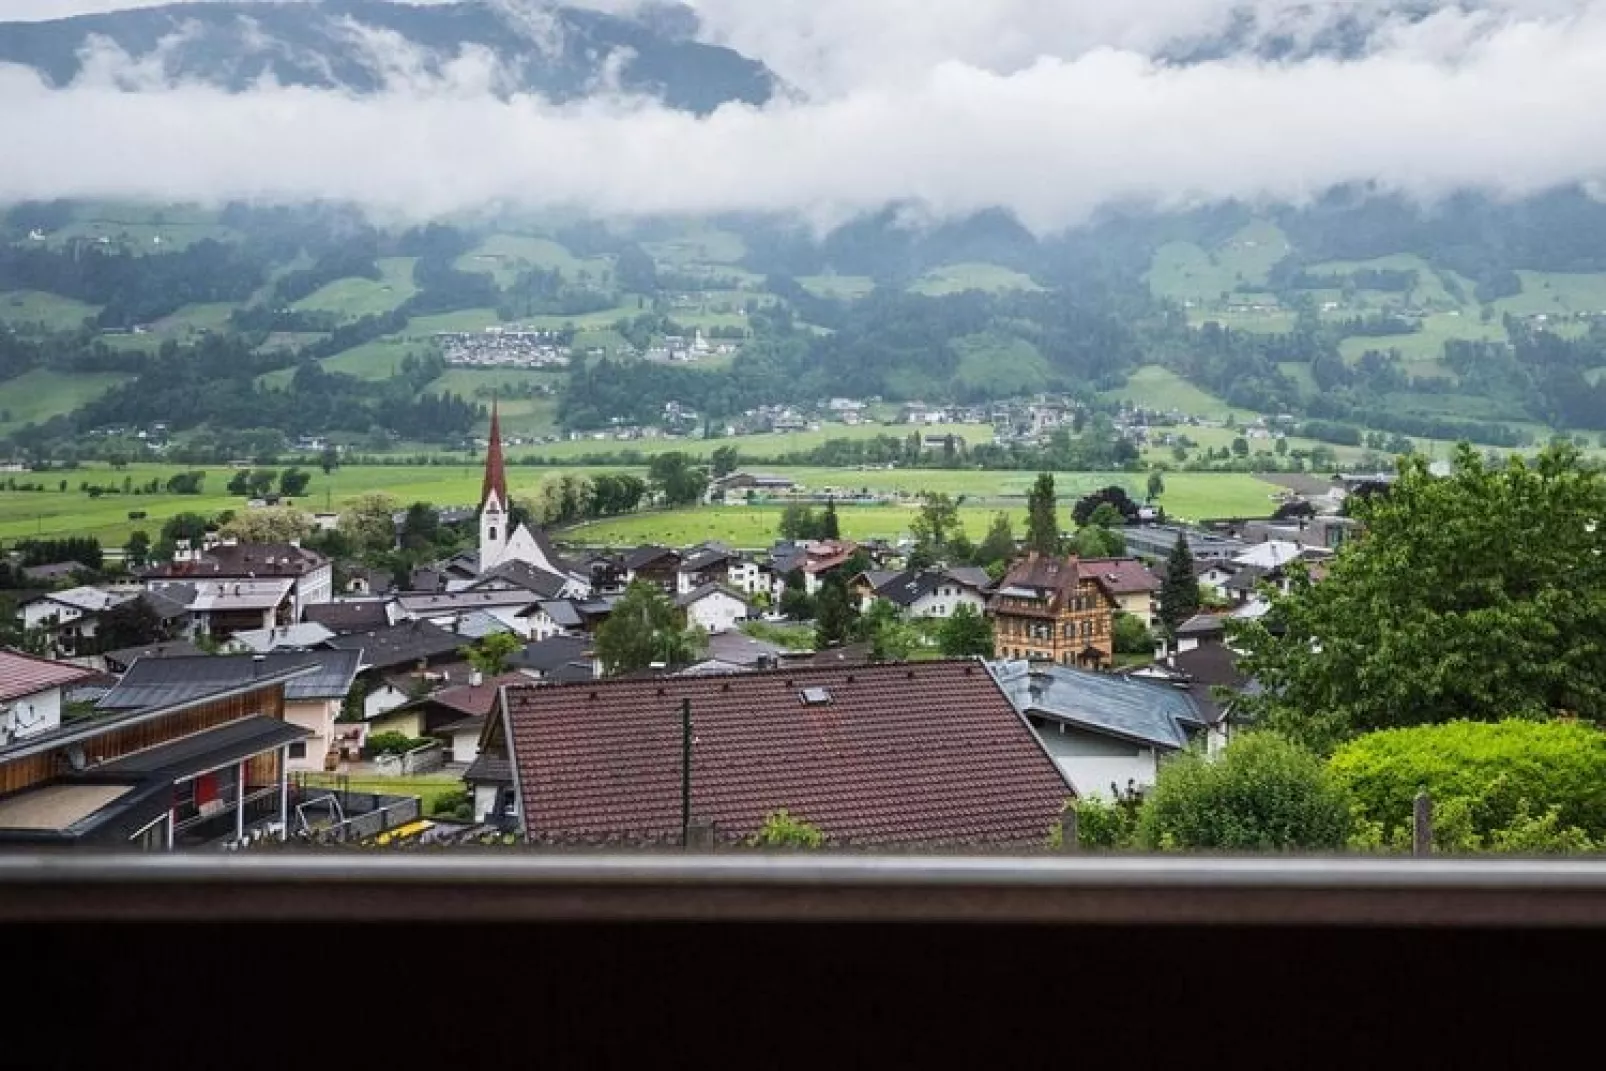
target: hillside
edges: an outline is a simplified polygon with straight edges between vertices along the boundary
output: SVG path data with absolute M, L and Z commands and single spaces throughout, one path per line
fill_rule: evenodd
M 269 76 L 281 84 L 371 93 L 385 87 L 391 76 L 414 71 L 437 77 L 467 49 L 484 50 L 503 70 L 502 91 L 535 93 L 560 102 L 588 95 L 606 72 L 616 71 L 621 89 L 655 97 L 676 108 L 705 114 L 727 101 L 764 102 L 775 90 L 775 80 L 763 66 L 730 50 L 691 41 L 685 9 L 661 8 L 651 20 L 626 18 L 584 8 L 508 6 L 481 2 L 409 5 L 363 0 L 324 0 L 320 3 L 217 2 L 177 4 L 41 22 L 0 22 L 0 62 L 29 65 L 54 85 L 68 84 L 84 70 L 93 40 L 117 47 L 137 64 L 155 64 L 169 80 L 202 81 L 237 93 Z

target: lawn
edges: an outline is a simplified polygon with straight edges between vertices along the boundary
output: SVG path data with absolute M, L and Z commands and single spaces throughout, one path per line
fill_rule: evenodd
M 520 272 L 533 267 L 560 271 L 568 282 L 577 282 L 583 271 L 599 286 L 612 278 L 612 258 L 600 257 L 583 259 L 574 256 L 565 246 L 548 238 L 503 233 L 490 236 L 455 262 L 457 270 L 492 274 L 499 286 L 505 287 L 513 283 Z
M 412 274 L 415 258 L 382 258 L 378 262 L 382 278 L 375 280 L 355 276 L 333 281 L 292 305 L 297 310 L 332 312 L 347 320 L 356 320 L 366 315 L 387 313 L 398 307 L 416 293 Z
M 1510 312 L 1519 315 L 1566 315 L 1580 313 L 1599 314 L 1606 313 L 1606 273 L 1553 273 L 1529 271 L 1517 271 L 1523 287 L 1522 293 L 1497 300 L 1493 305 L 1499 313 Z
M 1201 418 L 1221 420 L 1230 414 L 1238 421 L 1255 419 L 1259 414 L 1249 410 L 1235 408 L 1172 371 L 1159 365 L 1145 365 L 1131 372 L 1126 386 L 1104 396 L 1128 401 L 1135 404 L 1164 411 L 1176 411 Z
M 505 326 L 494 308 L 476 308 L 414 317 L 410 319 L 405 334 L 409 336 L 423 338 L 439 333 L 479 333 L 492 326 Z
M 734 265 L 742 260 L 746 253 L 745 243 L 738 233 L 701 225 L 693 225 L 677 236 L 665 240 L 641 242 L 641 246 L 661 265 L 680 267 L 701 264 Z
M 1357 361 L 1368 350 L 1387 351 L 1391 349 L 1399 350 L 1404 360 L 1415 365 L 1409 374 L 1451 376 L 1450 370 L 1442 365 L 1444 342 L 1453 339 L 1503 341 L 1507 338 L 1499 320 L 1485 324 L 1476 313 L 1447 311 L 1429 314 L 1423 318 L 1421 331 L 1398 335 L 1345 338 L 1340 344 L 1340 354 L 1349 362 Z M 1439 365 L 1436 372 L 1428 362 Z
M 18 330 L 37 326 L 47 332 L 66 332 L 78 330 L 86 319 L 94 316 L 100 311 L 100 307 L 57 295 L 38 291 L 12 291 L 0 294 L 0 321 Z
M 53 370 L 36 368 L 0 383 L 0 434 L 6 434 L 28 423 L 38 422 L 67 413 L 94 399 L 129 378 L 117 373 L 66 373 Z
M 853 300 L 866 296 L 875 289 L 875 282 L 870 276 L 825 274 L 798 277 L 797 282 L 809 292 L 822 297 L 836 297 Z
M 1218 302 L 1223 294 L 1231 292 L 1239 281 L 1232 271 L 1222 266 L 1217 259 L 1197 244 L 1190 242 L 1170 242 L 1159 247 L 1153 255 L 1145 280 L 1154 296 L 1180 302 Z
M 300 776 L 308 788 L 324 788 L 355 792 L 399 796 L 416 796 L 421 798 L 424 818 L 433 814 L 436 802 L 440 797 L 465 789 L 461 777 L 450 774 L 415 775 L 395 777 L 343 777 L 336 775 L 308 772 Z
M 1012 290 L 1039 290 L 1043 289 L 1030 276 L 998 265 L 981 262 L 965 262 L 943 266 L 928 272 L 908 288 L 911 292 L 933 296 L 943 296 L 973 290 L 996 292 Z

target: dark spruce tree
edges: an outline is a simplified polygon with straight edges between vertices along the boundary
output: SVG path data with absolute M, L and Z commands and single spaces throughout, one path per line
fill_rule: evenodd
M 823 539 L 836 540 L 841 538 L 839 520 L 833 498 L 828 500 L 821 523 L 821 534 Z
M 1028 496 L 1028 526 L 1026 536 L 1026 549 L 1044 555 L 1057 555 L 1060 543 L 1060 530 L 1057 517 L 1057 501 L 1053 474 L 1045 472 L 1039 474 Z
M 1180 534 L 1168 558 L 1160 595 L 1160 615 L 1168 635 L 1174 636 L 1178 627 L 1200 611 L 1201 602 L 1198 581 L 1194 573 L 1194 561 L 1185 538 Z

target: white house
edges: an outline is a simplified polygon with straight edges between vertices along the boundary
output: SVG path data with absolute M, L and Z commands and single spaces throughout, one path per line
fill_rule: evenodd
M 82 647 L 94 648 L 86 642 L 92 641 L 97 633 L 100 614 L 135 597 L 135 593 L 111 591 L 89 586 L 82 586 L 42 595 L 23 604 L 20 613 L 24 627 L 31 630 L 42 629 L 50 633 L 53 645 L 63 654 L 77 654 Z
M 52 661 L 9 650 L 0 650 L 0 745 L 47 731 L 60 726 L 64 687 L 93 674 L 81 667 Z
M 983 593 L 990 579 L 981 569 L 957 568 L 943 571 L 910 571 L 894 574 L 875 587 L 874 598 L 884 599 L 894 604 L 905 618 L 944 618 L 952 616 L 959 607 L 967 605 L 982 614 L 986 609 L 986 599 Z
M 716 584 L 706 584 L 692 592 L 677 597 L 676 603 L 686 612 L 688 625 L 694 625 L 711 634 L 723 633 L 734 628 L 750 615 L 750 604 L 738 595 Z
M 989 662 L 989 668 L 1012 704 L 1031 724 L 1044 746 L 1080 796 L 1111 797 L 1131 791 L 1141 792 L 1154 784 L 1161 763 L 1207 733 L 1210 722 L 1186 690 L 1126 677 L 1055 665 L 1033 665 L 1024 661 Z

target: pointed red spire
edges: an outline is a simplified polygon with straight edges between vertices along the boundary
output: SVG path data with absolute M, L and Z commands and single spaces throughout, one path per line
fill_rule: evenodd
M 509 506 L 502 444 L 496 398 L 493 398 L 485 472 L 482 488 L 481 506 L 482 510 L 494 490 L 501 508 L 505 511 Z

